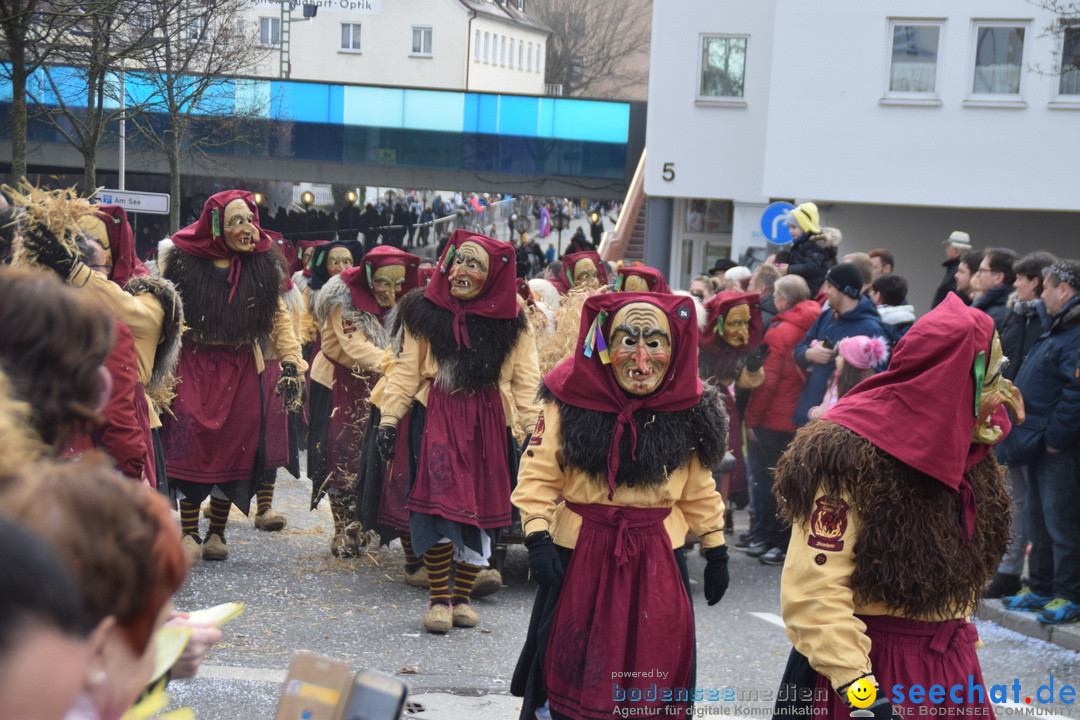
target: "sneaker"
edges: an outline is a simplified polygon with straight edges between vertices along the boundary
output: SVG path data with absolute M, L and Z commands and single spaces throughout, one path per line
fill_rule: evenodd
M 784 565 L 786 558 L 786 550 L 778 547 L 774 547 L 763 554 L 758 558 L 761 563 L 770 566 L 780 566 Z
M 261 513 L 256 515 L 254 522 L 255 528 L 264 531 L 272 532 L 279 531 L 285 528 L 287 522 L 285 517 L 271 508 Z
M 994 579 L 983 592 L 983 597 L 988 599 L 999 598 L 1016 595 L 1021 589 L 1020 575 L 1001 573 L 996 573 Z
M 736 544 L 736 548 L 740 550 L 749 556 L 759 558 L 767 553 L 770 549 L 768 544 L 762 540 L 754 540 L 745 547 L 740 547 Z
M 1080 604 L 1073 602 L 1061 597 L 1057 597 L 1044 606 L 1037 616 L 1037 620 L 1042 624 L 1055 625 L 1080 621 Z
M 202 544 L 202 559 L 210 561 L 221 561 L 226 559 L 228 555 L 228 550 L 225 542 L 223 536 L 217 533 L 213 533 L 208 535 Z
M 1054 596 L 1045 596 L 1034 593 L 1030 587 L 1026 587 L 1015 595 L 1002 598 L 1001 604 L 1006 610 L 1031 611 L 1036 612 L 1041 610 L 1054 600 Z
M 429 632 L 442 634 L 448 632 L 453 625 L 451 609 L 449 605 L 437 604 L 431 604 L 425 614 L 423 620 L 423 625 Z
M 502 586 L 502 578 L 501 574 L 497 569 L 491 568 L 484 568 L 478 573 L 471 592 L 471 597 L 475 599 L 485 597 L 496 593 Z
M 740 549 L 746 549 L 752 544 L 758 541 L 755 535 L 749 532 L 745 532 L 739 534 L 736 540 L 731 543 L 732 547 Z
M 476 627 L 479 621 L 477 613 L 466 603 L 461 603 L 453 606 L 452 613 L 452 622 L 455 627 L 468 628 Z

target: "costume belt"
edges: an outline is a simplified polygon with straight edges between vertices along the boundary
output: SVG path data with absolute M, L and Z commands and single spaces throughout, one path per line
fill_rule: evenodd
M 641 507 L 608 505 L 595 503 L 591 504 L 583 504 L 565 501 L 566 507 L 582 517 L 584 523 L 589 523 L 598 528 L 605 528 L 615 533 L 615 541 L 614 554 L 618 565 L 622 565 L 629 561 L 630 557 L 638 552 L 637 534 L 631 530 L 660 529 L 663 533 L 663 522 L 671 511 L 671 507 L 645 508 Z

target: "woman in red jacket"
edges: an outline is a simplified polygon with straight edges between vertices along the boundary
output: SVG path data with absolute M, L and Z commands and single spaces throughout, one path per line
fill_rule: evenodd
M 782 565 L 785 558 L 789 529 L 782 527 L 776 516 L 776 501 L 772 494 L 773 468 L 794 436 L 796 428 L 792 418 L 806 377 L 804 371 L 794 362 L 793 349 L 803 338 L 821 311 L 821 306 L 811 299 L 806 281 L 798 275 L 787 275 L 777 281 L 774 292 L 774 299 L 778 312 L 765 332 L 764 341 L 770 350 L 764 364 L 764 383 L 753 391 L 743 419 L 749 435 L 749 459 L 753 481 L 751 499 L 754 515 L 749 534 L 733 544 L 768 565 Z

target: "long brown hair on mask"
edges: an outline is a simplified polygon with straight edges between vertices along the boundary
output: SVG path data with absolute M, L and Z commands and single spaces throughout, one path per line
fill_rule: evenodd
M 854 546 L 855 567 L 851 580 L 856 604 L 884 603 L 911 618 L 926 619 L 959 617 L 972 610 L 983 585 L 993 574 L 1008 545 L 1010 534 L 1010 497 L 1005 485 L 1004 472 L 991 451 L 967 473 L 978 508 L 971 543 L 965 543 L 960 497 L 943 483 L 897 460 L 851 430 L 826 420 L 816 420 L 801 428 L 775 469 L 774 493 L 778 500 L 779 514 L 790 523 L 810 524 L 816 493 L 847 498 L 858 517 L 859 527 Z
M 134 654 L 143 654 L 162 608 L 186 577 L 187 563 L 180 542 L 179 529 L 163 496 L 144 486 L 121 477 L 102 454 L 93 451 L 77 462 L 53 463 L 28 467 L 16 477 L 0 483 L 0 511 L 14 517 L 46 539 L 71 569 L 89 622 L 95 626 L 108 616 L 114 616 Z
M 114 344 L 114 320 L 92 297 L 67 286 L 51 273 L 13 268 L 0 268 L 0 369 L 10 377 L 15 395 L 30 405 L 32 427 L 47 444 L 57 446 L 72 434 L 89 431 L 100 420 L 96 410 L 101 394 L 100 369 Z

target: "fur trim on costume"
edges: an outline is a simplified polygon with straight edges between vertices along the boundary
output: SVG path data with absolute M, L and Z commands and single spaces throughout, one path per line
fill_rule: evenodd
M 287 271 L 282 253 L 259 253 L 241 258 L 242 270 L 233 301 L 228 303 L 230 288 L 228 281 L 229 267 L 218 268 L 212 259 L 197 258 L 174 247 L 162 258 L 161 275 L 172 281 L 183 299 L 190 336 L 198 342 L 237 346 L 254 343 L 272 333 L 284 277 Z
M 446 393 L 455 390 L 475 391 L 498 384 L 503 363 L 509 356 L 521 333 L 526 332 L 529 323 L 520 307 L 516 317 L 508 319 L 495 319 L 468 314 L 465 321 L 471 346 L 458 349 L 454 336 L 452 314 L 424 297 L 424 288 L 416 288 L 404 296 L 398 303 L 399 313 L 405 327 L 414 335 L 428 340 L 432 353 L 440 366 L 435 381 Z
M 810 523 L 817 492 L 849 498 L 858 515 L 860 529 L 854 547 L 855 569 L 851 578 L 856 603 L 864 605 L 881 601 L 910 618 L 956 617 L 971 610 L 985 582 L 993 575 L 1010 541 L 1010 497 L 1005 485 L 1004 468 L 998 464 L 992 451 L 967 473 L 978 509 L 971 544 L 965 544 L 960 497 L 937 480 L 897 460 L 849 429 L 821 419 L 802 427 L 775 469 L 775 487 L 780 515 L 789 522 Z
M 330 279 L 316 295 L 313 311 L 314 317 L 320 326 L 325 324 L 334 308 L 341 307 L 343 321 L 350 322 L 359 329 L 371 343 L 383 348 L 389 347 L 389 335 L 375 315 L 355 308 L 349 287 L 339 275 Z
M 185 330 L 183 302 L 173 283 L 162 277 L 145 275 L 132 277 L 124 287 L 125 291 L 135 297 L 148 292 L 157 299 L 164 311 L 161 333 L 150 378 L 145 387 L 147 394 L 159 410 L 168 408 L 175 394 L 174 389 L 177 381 L 175 371 L 178 363 L 182 337 Z
M 694 452 L 704 467 L 715 468 L 723 461 L 728 433 L 728 418 L 717 389 L 707 384 L 698 404 L 688 410 L 668 412 L 638 410 L 633 417 L 638 429 L 635 459 L 631 457 L 630 446 L 631 432 L 624 433 L 620 446 L 620 460 L 616 487 L 657 487 L 666 482 L 669 473 L 688 463 Z M 545 402 L 555 401 L 559 409 L 565 463 L 588 475 L 596 483 L 607 489 L 608 443 L 602 438 L 610 438 L 614 431 L 616 414 L 585 409 L 566 404 L 558 400 L 543 383 L 537 398 Z

